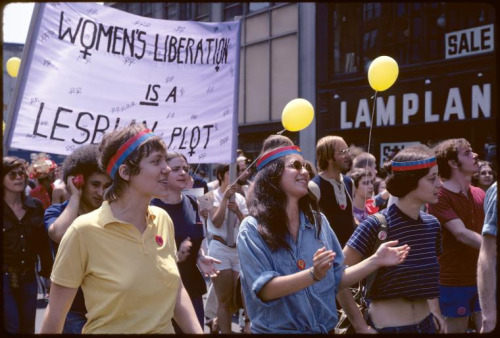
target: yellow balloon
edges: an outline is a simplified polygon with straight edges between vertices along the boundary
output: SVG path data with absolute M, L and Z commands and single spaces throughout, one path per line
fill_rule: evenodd
M 21 59 L 17 57 L 11 57 L 6 63 L 6 68 L 9 75 L 15 78 L 18 76 L 19 66 L 20 68 Z
M 284 107 L 282 115 L 282 123 L 285 129 L 289 131 L 299 131 L 307 127 L 312 121 L 314 117 L 314 109 L 311 103 L 306 100 L 301 98 L 297 98 L 292 100 Z
M 395 82 L 398 76 L 399 70 L 397 62 L 392 58 L 388 56 L 380 56 L 375 59 L 370 65 L 368 72 L 368 80 L 370 85 L 374 90 L 379 91 L 384 91 L 391 87 Z

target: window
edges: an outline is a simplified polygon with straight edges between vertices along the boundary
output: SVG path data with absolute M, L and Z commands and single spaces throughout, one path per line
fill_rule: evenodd
M 243 3 L 224 3 L 223 16 L 223 20 L 226 21 L 233 21 L 235 18 L 235 16 L 240 16 L 244 14 L 243 11 Z

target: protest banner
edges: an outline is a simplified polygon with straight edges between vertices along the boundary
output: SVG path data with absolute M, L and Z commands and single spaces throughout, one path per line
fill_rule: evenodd
M 236 150 L 239 73 L 240 21 L 214 23 L 152 19 L 135 15 L 95 3 L 37 3 L 22 61 L 20 74 L 9 113 L 7 147 L 67 155 L 81 145 L 100 142 L 105 133 L 133 123 L 145 123 L 149 129 L 162 136 L 169 149 L 184 154 L 190 163 L 211 163 L 234 162 Z

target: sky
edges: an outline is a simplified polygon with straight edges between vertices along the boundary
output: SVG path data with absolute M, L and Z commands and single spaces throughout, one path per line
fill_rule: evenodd
M 34 3 L 11 3 L 4 7 L 3 18 L 3 42 L 19 43 L 23 44 L 25 43 L 29 27 L 34 6 Z

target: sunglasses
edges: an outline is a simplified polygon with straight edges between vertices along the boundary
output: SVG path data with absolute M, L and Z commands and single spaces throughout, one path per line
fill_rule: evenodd
M 8 174 L 9 179 L 11 180 L 15 180 L 18 175 L 21 179 L 25 177 L 26 175 L 27 174 L 23 171 L 10 171 Z
M 288 167 L 292 168 L 300 172 L 303 169 L 305 169 L 308 173 L 313 171 L 312 170 L 311 165 L 308 163 L 303 163 L 297 160 L 295 161 L 293 161 Z

